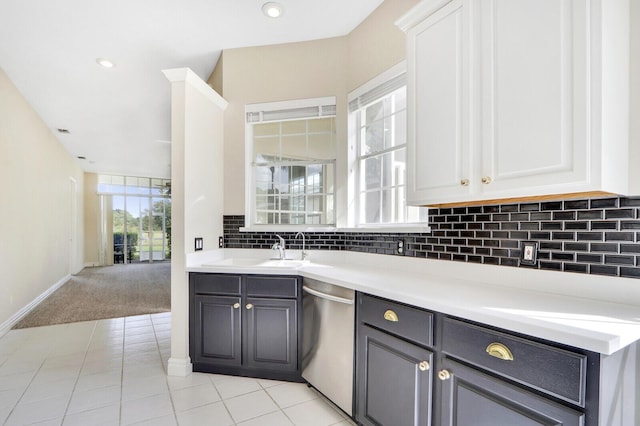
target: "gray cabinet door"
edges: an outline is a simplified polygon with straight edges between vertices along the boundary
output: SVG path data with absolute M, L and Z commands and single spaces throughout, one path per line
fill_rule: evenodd
M 391 426 L 423 426 L 431 424 L 432 352 L 362 324 L 358 329 L 356 396 L 356 418 L 362 425 Z
M 192 353 L 195 358 L 193 362 L 214 362 L 219 365 L 234 366 L 240 366 L 242 361 L 241 350 L 241 320 L 240 297 L 225 296 L 195 295 L 193 307 L 195 311 L 193 318 L 196 329 L 191 335 L 194 340 Z
M 488 426 L 503 425 L 526 426 L 580 426 L 584 424 L 584 414 L 556 403 L 474 369 L 448 359 L 443 359 L 439 377 L 444 370 L 448 373 L 442 381 L 441 421 L 438 423 L 444 426 Z
M 246 365 L 252 368 L 266 368 L 270 370 L 293 371 L 298 370 L 297 309 L 297 299 L 289 299 L 247 298 L 245 307 L 246 321 L 246 346 L 247 350 Z

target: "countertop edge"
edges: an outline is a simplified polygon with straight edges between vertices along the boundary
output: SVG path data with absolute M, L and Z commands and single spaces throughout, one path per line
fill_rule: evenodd
M 267 268 L 236 266 L 221 266 L 217 267 L 197 265 L 187 266 L 187 272 L 260 274 L 269 275 L 295 275 L 318 280 L 362 292 L 468 320 L 606 355 L 610 355 L 640 339 L 640 306 L 632 304 L 626 305 L 609 301 L 601 301 L 517 287 L 513 288 L 449 277 L 419 275 L 412 271 L 394 271 L 379 265 L 371 265 L 363 271 L 362 266 L 345 264 L 332 265 L 317 264 L 295 268 Z

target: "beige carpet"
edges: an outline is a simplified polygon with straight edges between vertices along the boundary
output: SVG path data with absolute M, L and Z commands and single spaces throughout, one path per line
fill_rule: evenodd
M 129 316 L 170 311 L 170 262 L 161 263 L 120 265 L 92 268 L 86 268 L 53 293 L 17 324 L 13 328 L 24 328 L 91 320 Z

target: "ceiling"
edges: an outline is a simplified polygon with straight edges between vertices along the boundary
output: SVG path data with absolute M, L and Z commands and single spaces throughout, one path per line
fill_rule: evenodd
M 2 0 L 0 16 L 0 66 L 72 156 L 87 158 L 75 160 L 86 172 L 170 178 L 170 84 L 160 70 L 188 66 L 205 81 L 209 77 L 223 49 L 311 40 L 346 35 L 368 16 L 383 0 L 279 0 L 285 9 L 282 17 L 275 19 L 265 16 L 261 9 L 265 0 L 108 0 Z M 103 68 L 96 63 L 96 58 L 107 58 L 117 65 L 113 68 Z M 61 133 L 56 129 L 67 129 L 70 133 Z

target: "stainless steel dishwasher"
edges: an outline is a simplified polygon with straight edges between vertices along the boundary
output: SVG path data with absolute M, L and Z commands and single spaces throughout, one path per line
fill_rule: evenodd
M 352 290 L 311 279 L 303 278 L 303 340 L 302 377 L 313 386 L 348 414 L 352 416 L 353 398 L 354 328 L 354 304 L 355 292 Z

